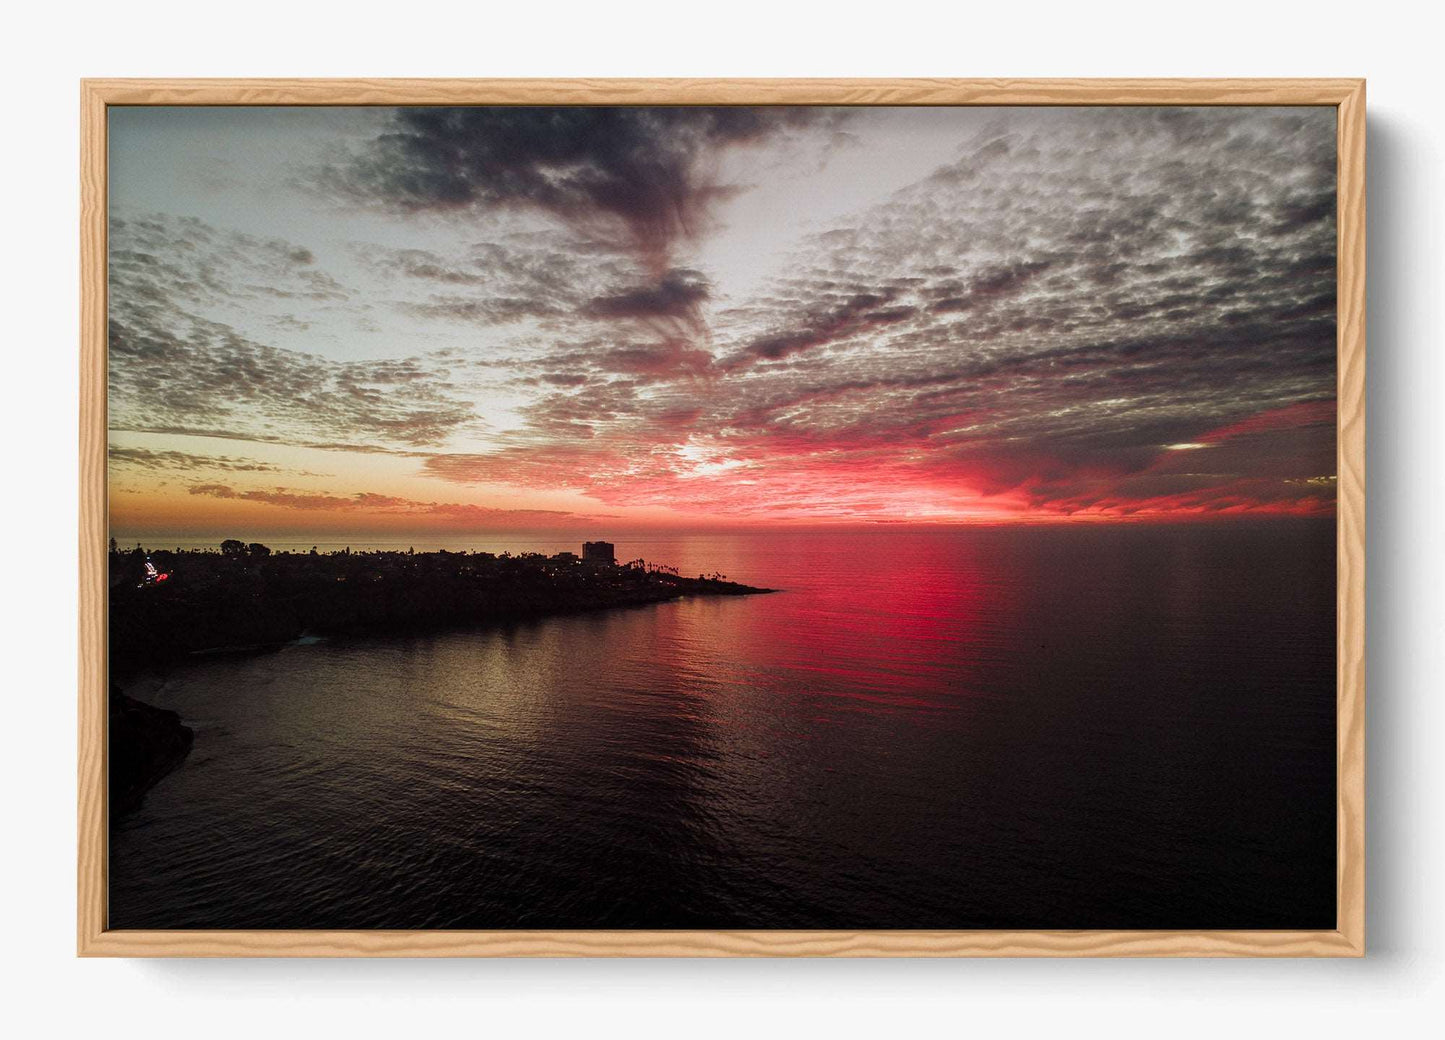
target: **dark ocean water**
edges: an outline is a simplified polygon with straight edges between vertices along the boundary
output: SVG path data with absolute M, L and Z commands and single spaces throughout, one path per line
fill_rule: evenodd
M 1334 926 L 1334 545 L 1332 523 L 1272 521 L 1185 525 L 995 527 L 708 535 L 618 542 L 618 553 L 787 589 L 772 596 L 691 600 L 474 632 L 311 643 L 263 653 L 201 657 L 135 684 L 130 693 L 178 712 L 197 732 L 192 756 L 112 829 L 110 927 L 328 928 L 645 927 L 788 928 L 1325 928 Z

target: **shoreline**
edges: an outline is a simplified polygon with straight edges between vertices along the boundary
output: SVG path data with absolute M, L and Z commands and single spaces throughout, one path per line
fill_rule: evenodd
M 110 674 L 120 682 L 155 665 L 195 655 L 276 649 L 308 635 L 322 637 L 437 631 L 517 623 L 699 597 L 760 595 L 778 591 L 729 581 L 719 574 L 682 577 L 675 568 L 581 560 L 565 552 L 555 556 L 449 552 L 273 553 L 263 545 L 234 542 L 228 552 L 200 551 L 111 552 L 110 561 Z
M 184 762 L 194 746 L 195 734 L 178 713 L 134 698 L 124 689 L 153 668 L 198 656 L 274 652 L 301 641 L 483 629 L 680 600 L 692 596 L 745 596 L 779 591 L 725 581 L 720 575 L 685 578 L 669 568 L 580 562 L 577 558 L 449 553 L 273 553 L 257 543 L 240 552 L 173 551 L 110 553 L 109 678 L 110 812 L 116 817 L 139 809 L 147 793 Z
M 108 729 L 109 733 L 109 811 L 113 817 L 132 812 L 141 806 L 147 793 L 185 761 L 194 746 L 195 731 L 182 722 L 179 713 L 141 701 L 126 694 L 113 680 L 109 687 Z
M 783 589 L 742 586 L 747 592 L 680 593 L 662 598 L 625 602 L 609 603 L 514 616 L 509 618 L 458 622 L 453 625 L 443 624 L 408 627 L 404 626 L 383 630 L 378 628 L 358 629 L 332 633 L 304 632 L 294 638 L 267 642 L 221 645 L 195 649 L 174 660 L 189 658 L 278 651 L 290 647 L 304 646 L 337 639 L 356 639 L 471 631 L 485 631 L 517 625 L 526 625 L 557 618 L 576 617 L 616 610 L 630 610 L 677 602 L 696 596 L 700 598 L 722 598 L 783 593 Z

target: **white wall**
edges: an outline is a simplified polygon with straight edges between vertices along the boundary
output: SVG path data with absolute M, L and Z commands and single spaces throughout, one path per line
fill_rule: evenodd
M 779 0 L 711 4 L 515 3 L 498 10 L 473 2 L 187 3 L 19 4 L 5 13 L 1 253 L 4 275 L 0 420 L 4 425 L 4 636 L 3 872 L 4 1018 L 22 1037 L 104 1029 L 106 1036 L 285 1036 L 344 1030 L 360 1036 L 439 1029 L 476 1034 L 768 1034 L 833 1028 L 852 1034 L 1061 1030 L 1089 1035 L 1163 1031 L 1176 1036 L 1311 1030 L 1316 1035 L 1413 1035 L 1442 995 L 1442 741 L 1442 468 L 1441 332 L 1442 152 L 1439 27 L 1422 3 L 1207 3 L 902 3 L 791 8 Z M 79 962 L 73 955 L 77 79 L 89 75 L 299 75 L 1367 75 L 1370 80 L 1370 957 L 1358 962 Z

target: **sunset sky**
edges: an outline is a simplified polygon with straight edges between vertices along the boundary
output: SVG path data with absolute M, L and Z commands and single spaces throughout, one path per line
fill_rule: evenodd
M 414 534 L 578 527 L 686 529 L 740 524 L 1216 517 L 1241 513 L 1332 514 L 1335 500 L 1335 111 L 1327 108 L 554 109 L 114 108 L 110 110 L 110 510 L 120 535 Z

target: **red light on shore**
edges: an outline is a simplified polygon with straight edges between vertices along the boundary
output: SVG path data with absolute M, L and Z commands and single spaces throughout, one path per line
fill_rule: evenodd
M 159 574 L 156 578 L 157 582 L 163 582 L 167 580 L 169 576 L 168 572 Z

